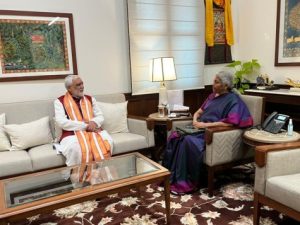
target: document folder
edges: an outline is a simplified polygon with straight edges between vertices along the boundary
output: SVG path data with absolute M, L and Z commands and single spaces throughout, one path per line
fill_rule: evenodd
M 205 128 L 196 128 L 191 125 L 187 125 L 183 126 L 177 126 L 176 129 L 178 131 L 181 133 L 186 134 L 196 134 L 203 133 L 205 132 Z

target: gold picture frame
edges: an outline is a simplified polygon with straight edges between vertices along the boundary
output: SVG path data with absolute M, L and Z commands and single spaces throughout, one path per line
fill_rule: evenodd
M 69 13 L 39 12 L 0 10 L 0 82 L 7 81 L 35 80 L 56 79 L 60 79 L 70 74 L 77 74 L 77 69 L 75 45 L 73 21 L 73 16 Z
M 277 0 L 277 12 L 276 33 L 275 56 L 275 66 L 300 66 L 300 25 L 298 15 L 299 17 L 300 6 L 300 2 L 297 0 Z

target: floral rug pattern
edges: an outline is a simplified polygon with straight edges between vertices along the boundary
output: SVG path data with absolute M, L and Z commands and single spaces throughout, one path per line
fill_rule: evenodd
M 67 207 L 55 210 L 47 214 L 41 214 L 28 218 L 24 221 L 13 224 L 16 225 L 91 225 L 111 225 L 115 224 L 126 225 L 159 225 L 166 224 L 165 217 L 165 205 L 163 188 L 157 185 L 148 185 L 144 189 L 139 191 L 132 189 L 127 193 L 110 195 L 104 198 L 97 200 L 85 202 Z M 178 196 L 171 195 L 171 225 L 242 225 L 252 225 L 253 197 L 253 187 L 249 173 L 241 173 L 236 171 L 226 175 L 220 179 L 224 183 L 219 189 L 215 196 L 209 197 L 206 193 L 206 189 L 204 188 L 195 193 Z M 260 225 L 296 225 L 298 223 L 267 207 L 263 207 Z

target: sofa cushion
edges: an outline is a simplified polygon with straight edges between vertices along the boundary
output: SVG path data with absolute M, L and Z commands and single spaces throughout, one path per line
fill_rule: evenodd
M 296 174 L 280 176 L 277 176 L 269 178 L 266 183 L 266 196 L 284 205 L 286 205 L 292 208 L 297 211 L 300 211 L 300 173 Z
M 33 171 L 32 167 L 31 160 L 28 154 L 25 150 L 21 150 L 19 151 L 4 151 L 0 153 L 1 154 L 0 173 L 0 177 L 6 176 L 19 174 Z
M 259 96 L 241 95 L 240 96 L 243 101 L 244 101 L 248 108 L 253 119 L 253 125 L 256 125 L 261 124 L 263 107 L 264 104 L 263 103 L 264 99 L 263 98 Z
M 49 121 L 49 117 L 43 117 L 43 118 L 28 123 L 20 124 L 16 124 L 4 125 L 4 129 L 8 134 L 10 138 L 12 146 L 9 150 L 21 150 L 40 145 L 52 142 L 52 135 L 50 130 Z
M 106 130 L 111 134 L 122 132 L 129 132 L 127 122 L 127 103 L 129 102 L 125 101 L 127 102 L 117 103 L 109 103 L 99 102 L 97 103 L 102 112 L 103 112 L 104 120 L 102 127 Z
M 56 151 L 54 150 L 53 149 L 52 144 L 45 144 L 35 147 L 34 147 L 28 150 L 28 153 L 30 157 L 32 162 L 32 166 L 34 171 L 45 169 L 53 167 L 64 166 L 65 164 L 65 157 L 62 155 L 58 155 Z
M 5 125 L 6 122 L 5 113 L 1 113 L 3 114 L 0 114 L 0 151 L 7 150 L 11 147 L 9 139 L 4 130 L 3 125 Z
M 144 136 L 136 134 L 130 133 L 117 133 L 111 135 L 114 143 L 113 151 L 113 155 L 114 155 L 131 151 L 143 149 L 148 147 L 146 138 Z

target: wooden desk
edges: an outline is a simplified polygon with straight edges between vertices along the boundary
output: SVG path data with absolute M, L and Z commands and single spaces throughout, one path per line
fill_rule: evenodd
M 299 108 L 300 104 L 300 92 L 292 92 L 288 89 L 270 90 L 265 90 L 249 89 L 244 92 L 248 95 L 261 96 L 265 98 L 265 116 L 267 116 L 273 112 L 274 111 L 288 115 L 293 119 L 294 129 L 294 130 L 299 131 L 300 131 L 300 112 Z
M 251 129 L 246 131 L 243 136 L 243 139 L 245 143 L 251 146 L 256 146 L 266 144 L 283 143 L 292 142 L 296 141 L 300 139 L 300 137 L 299 133 L 295 132 L 294 131 L 292 136 L 288 136 L 287 133 L 288 132 L 282 132 L 277 134 L 273 134 L 262 130 L 255 129 Z
M 287 97 L 296 96 L 300 96 L 300 92 L 295 92 L 291 91 L 288 89 L 269 90 L 250 89 L 244 91 L 247 93 L 258 93 L 265 94 L 280 95 L 289 96 Z

